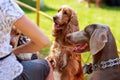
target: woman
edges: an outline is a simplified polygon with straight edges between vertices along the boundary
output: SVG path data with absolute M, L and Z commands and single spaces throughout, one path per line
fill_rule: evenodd
M 45 60 L 44 59 L 38 60 L 24 61 L 20 63 L 21 62 L 18 62 L 15 56 L 16 55 L 23 53 L 30 53 L 35 52 L 42 49 L 47 46 L 49 45 L 49 41 L 46 35 L 38 28 L 36 24 L 35 24 L 29 19 L 15 2 L 16 1 L 10 0 L 0 0 L 0 35 L 0 80 L 53 80 L 53 75 L 51 65 Z M 13 50 L 12 51 L 12 47 L 10 44 L 10 33 L 13 26 L 14 26 L 31 39 L 31 41 L 24 45 L 18 47 Z

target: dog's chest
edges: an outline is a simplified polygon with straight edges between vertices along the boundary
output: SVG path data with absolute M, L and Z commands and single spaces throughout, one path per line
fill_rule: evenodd
M 61 48 L 57 48 L 55 51 L 56 55 L 55 53 L 56 58 L 55 56 L 56 60 L 56 69 L 58 69 L 58 72 L 60 70 L 67 65 L 67 55 L 66 50 L 65 50 Z
M 55 50 L 54 48 L 55 55 L 56 57 L 60 55 L 62 50 L 60 49 L 62 48 L 56 48 Z
M 63 74 L 61 71 L 67 64 L 67 53 L 65 48 L 63 48 L 59 47 L 55 49 L 55 54 L 56 58 L 55 56 L 56 60 L 55 58 L 56 62 L 56 67 L 53 73 L 54 75 L 54 80 L 62 80 L 61 77 L 62 73 Z
M 54 49 L 54 53 L 56 54 L 54 54 L 57 59 L 56 60 L 59 58 L 63 58 L 68 57 L 64 55 L 67 55 L 67 48 L 63 47 L 56 47 L 58 48 Z

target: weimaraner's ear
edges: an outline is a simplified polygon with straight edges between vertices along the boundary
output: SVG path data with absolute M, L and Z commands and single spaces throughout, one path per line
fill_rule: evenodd
M 90 39 L 90 46 L 91 54 L 94 55 L 98 53 L 98 52 L 104 48 L 105 44 L 107 41 L 107 30 L 103 29 L 96 29 L 93 33 Z

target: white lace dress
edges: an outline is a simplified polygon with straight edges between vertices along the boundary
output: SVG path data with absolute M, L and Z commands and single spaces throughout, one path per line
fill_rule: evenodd
M 13 24 L 17 19 L 21 18 L 24 14 L 24 13 L 15 2 L 16 1 L 10 0 L 0 0 L 0 58 L 5 56 L 11 52 L 12 50 L 12 46 L 10 44 L 10 35 L 11 29 L 13 25 Z M 0 80 L 12 80 L 16 77 L 21 74 L 23 70 L 23 66 L 17 61 L 15 55 L 13 54 L 3 60 L 0 60 Z

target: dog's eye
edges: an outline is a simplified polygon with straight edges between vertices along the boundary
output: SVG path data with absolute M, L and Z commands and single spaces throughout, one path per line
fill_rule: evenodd
M 86 34 L 85 35 L 90 38 L 91 34 L 91 31 L 87 28 L 85 28 L 84 31 Z

